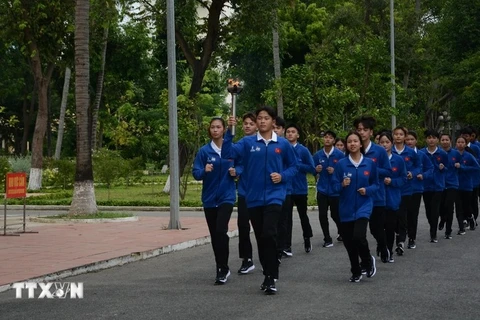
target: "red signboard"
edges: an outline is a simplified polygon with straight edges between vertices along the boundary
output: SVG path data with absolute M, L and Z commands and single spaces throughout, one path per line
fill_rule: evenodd
M 24 173 L 7 173 L 6 178 L 6 198 L 19 198 L 26 197 L 26 174 Z

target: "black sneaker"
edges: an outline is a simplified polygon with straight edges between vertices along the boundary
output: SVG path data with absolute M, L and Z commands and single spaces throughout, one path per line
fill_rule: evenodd
M 443 220 L 442 219 L 439 223 L 438 228 L 438 230 L 443 230 L 445 225 L 445 221 Z
M 323 245 L 324 249 L 325 248 L 333 247 L 333 242 L 331 241 L 325 241 Z
M 463 230 L 465 230 L 469 225 L 470 224 L 466 221 L 468 220 L 463 220 Z
M 293 255 L 291 248 L 288 248 L 282 251 L 283 256 L 288 257 L 292 257 Z
M 384 263 L 388 263 L 390 259 L 391 254 L 388 248 L 385 247 L 381 252 L 380 254 L 381 260 Z
M 376 273 L 376 262 L 374 256 L 371 256 L 371 265 L 368 271 L 367 272 L 367 277 L 369 278 L 373 277 Z
M 388 263 L 394 263 L 394 258 L 392 253 L 389 258 Z
M 340 235 L 338 235 L 336 239 L 337 241 L 342 242 L 343 240 L 342 236 Z
M 463 230 L 459 230 L 457 234 L 458 235 L 465 235 L 466 234 L 465 230 L 461 229 Z
M 265 291 L 268 285 L 268 278 L 269 277 L 265 276 L 264 280 L 260 287 L 260 290 Z
M 276 293 L 277 291 L 275 284 L 275 279 L 271 277 L 267 277 L 266 282 L 267 280 L 266 284 L 265 293 L 268 295 L 272 295 Z
M 360 282 L 361 278 L 362 280 L 362 275 L 357 275 L 359 276 L 353 275 L 351 276 L 353 277 L 350 277 L 349 281 L 353 283 L 357 283 Z
M 305 252 L 308 253 L 312 251 L 312 248 L 310 238 L 304 238 L 304 244 Z
M 252 260 L 250 259 L 243 259 L 242 264 L 239 270 L 238 271 L 239 274 L 246 274 L 255 269 L 255 267 Z
M 401 256 L 403 255 L 405 250 L 404 249 L 404 244 L 405 243 L 402 242 L 398 243 L 396 249 L 395 248 L 397 255 Z
M 367 269 L 365 268 L 361 268 L 361 273 L 362 275 L 366 275 L 367 273 Z
M 469 220 L 470 230 L 472 230 L 472 231 L 476 229 L 476 222 L 474 218 L 473 218 Z
M 217 276 L 215 280 L 215 284 L 218 285 L 222 285 L 226 283 L 228 278 L 230 275 L 230 270 L 228 269 L 223 269 L 223 271 L 220 267 L 217 271 Z
M 430 242 L 433 243 L 438 243 L 438 242 L 437 238 L 431 238 Z
M 414 249 L 416 248 L 416 244 L 414 239 L 409 239 L 408 244 L 408 249 Z
M 452 238 L 451 234 L 445 234 L 445 239 L 452 239 Z

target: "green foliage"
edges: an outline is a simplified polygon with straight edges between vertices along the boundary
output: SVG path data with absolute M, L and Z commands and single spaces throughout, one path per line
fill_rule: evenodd
M 5 184 L 6 174 L 12 171 L 12 169 L 7 157 L 3 156 L 0 156 L 0 191 L 3 192 L 5 191 Z
M 43 172 L 42 183 L 46 186 L 60 187 L 66 189 L 72 186 L 74 182 L 75 178 L 75 173 L 76 167 L 75 160 L 68 159 L 64 159 L 54 160 L 53 158 L 49 158 L 44 160 L 44 168 Z
M 110 189 L 113 184 L 118 182 L 118 183 L 123 184 L 123 180 L 127 186 L 132 184 L 132 183 L 140 181 L 143 174 L 141 167 L 143 163 L 141 158 L 127 159 L 122 158 L 119 152 L 106 149 L 102 149 L 95 152 L 93 156 L 93 165 L 95 181 L 103 183 Z
M 13 172 L 25 172 L 28 178 L 28 176 L 30 172 L 31 164 L 31 157 L 32 156 L 29 155 L 25 156 L 20 156 L 10 157 L 9 159 L 12 169 Z

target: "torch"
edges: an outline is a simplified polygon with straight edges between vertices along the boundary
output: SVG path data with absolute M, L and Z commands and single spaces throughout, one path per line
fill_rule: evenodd
M 228 79 L 228 84 L 227 89 L 229 93 L 230 93 L 232 97 L 231 108 L 231 116 L 235 117 L 236 119 L 236 100 L 237 96 L 243 89 L 242 85 L 238 79 Z M 230 128 L 232 135 L 235 135 L 235 125 Z

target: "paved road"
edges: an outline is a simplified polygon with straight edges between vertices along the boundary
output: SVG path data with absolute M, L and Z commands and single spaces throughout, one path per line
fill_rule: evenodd
M 393 264 L 377 264 L 378 270 L 376 277 L 357 283 L 349 283 L 350 271 L 346 252 L 341 242 L 329 249 L 321 248 L 322 239 L 316 213 L 311 212 L 310 217 L 315 231 L 314 248 L 310 255 L 303 252 L 299 219 L 294 220 L 294 257 L 284 260 L 277 285 L 279 292 L 274 296 L 265 296 L 258 288 L 263 279 L 258 263 L 254 273 L 240 276 L 234 273 L 225 286 L 213 286 L 215 272 L 211 247 L 206 245 L 103 271 L 69 278 L 63 281 L 84 282 L 84 300 L 15 299 L 14 290 L 0 294 L 0 319 L 250 319 L 436 319 L 480 319 L 480 281 L 478 275 L 480 248 L 479 244 L 480 230 L 467 232 L 466 236 L 455 236 L 451 241 L 440 238 L 437 244 L 428 243 L 427 224 L 423 214 L 420 220 L 418 249 L 407 250 L 405 257 L 396 257 Z M 231 239 L 230 267 L 235 272 L 239 265 L 237 246 L 238 239 Z

